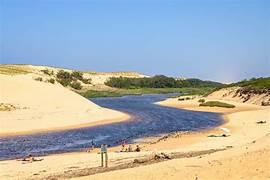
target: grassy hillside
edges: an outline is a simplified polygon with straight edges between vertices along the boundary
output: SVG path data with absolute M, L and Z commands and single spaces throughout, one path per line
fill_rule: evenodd
M 270 77 L 265 77 L 267 78 L 253 78 L 249 80 L 244 80 L 237 83 L 230 84 L 229 86 L 235 86 L 246 87 L 250 87 L 258 89 L 270 89 Z

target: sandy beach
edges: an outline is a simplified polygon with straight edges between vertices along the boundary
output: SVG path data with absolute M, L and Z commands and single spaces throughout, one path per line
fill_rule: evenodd
M 18 75 L 13 76 L 9 75 L 0 75 L 0 82 L 1 86 L 0 93 L 0 101 L 4 106 L 8 105 L 14 108 L 0 111 L 0 130 L 1 128 L 0 136 L 24 134 L 39 132 L 61 130 L 78 128 L 122 121 L 131 118 L 127 114 L 120 112 L 100 107 L 89 100 L 66 88 L 58 84 L 53 84 L 46 82 L 41 82 L 34 80 L 35 76 L 32 74 Z
M 119 153 L 120 147 L 114 147 L 109 150 L 109 168 L 106 170 L 100 168 L 100 158 L 97 149 L 89 153 L 85 152 L 69 153 L 39 157 L 42 161 L 29 163 L 16 160 L 0 161 L 0 179 L 13 179 L 16 177 L 23 179 L 65 179 L 69 178 L 80 179 L 120 179 L 128 177 L 130 179 L 179 179 L 179 177 L 186 179 L 270 179 L 270 161 L 269 157 L 270 153 L 270 129 L 269 125 L 270 119 L 270 109 L 259 106 L 229 101 L 237 107 L 233 109 L 215 108 L 203 108 L 197 106 L 197 99 L 188 101 L 180 102 L 174 99 L 169 99 L 158 104 L 186 109 L 224 113 L 226 123 L 216 128 L 201 132 L 177 136 L 169 136 L 153 143 L 147 143 L 141 144 L 143 152 L 135 152 L 127 153 L 125 152 Z M 182 153 L 183 155 L 170 160 L 154 161 L 150 163 L 134 164 L 134 159 L 147 158 L 151 157 L 162 152 L 167 154 Z M 226 133 L 229 137 L 207 137 L 210 135 L 218 135 Z M 263 124 L 258 124 L 257 121 L 267 121 Z

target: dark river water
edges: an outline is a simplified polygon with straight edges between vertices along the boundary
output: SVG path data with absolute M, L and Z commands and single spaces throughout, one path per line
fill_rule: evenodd
M 132 143 L 136 139 L 149 136 L 156 136 L 177 131 L 195 131 L 214 127 L 220 125 L 223 121 L 219 113 L 196 112 L 161 106 L 152 103 L 166 99 L 169 95 L 143 95 L 141 96 L 131 96 L 107 98 L 99 98 L 91 99 L 92 101 L 101 106 L 117 110 L 128 113 L 134 117 L 132 121 L 128 121 L 106 125 L 102 125 L 93 127 L 82 128 L 74 130 L 69 130 L 57 132 L 43 133 L 38 134 L 8 137 L 0 137 L 0 159 L 12 159 L 21 157 L 29 154 L 36 155 L 45 155 L 55 153 L 75 151 L 79 151 L 92 145 L 92 139 L 97 146 L 104 143 L 110 146 L 120 145 L 123 140 Z

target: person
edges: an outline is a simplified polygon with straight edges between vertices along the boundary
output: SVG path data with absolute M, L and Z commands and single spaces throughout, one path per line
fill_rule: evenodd
M 128 152 L 132 152 L 132 147 L 133 146 L 129 145 L 128 150 Z
M 95 148 L 95 144 L 93 139 L 92 138 L 91 145 L 91 150 L 93 150 Z
M 124 152 L 125 150 L 125 143 L 126 145 L 125 141 L 123 141 L 121 147 L 122 145 L 122 148 L 120 152 Z
M 135 150 L 136 152 L 140 152 L 141 151 L 141 147 L 140 149 L 139 145 L 136 145 L 136 149 Z

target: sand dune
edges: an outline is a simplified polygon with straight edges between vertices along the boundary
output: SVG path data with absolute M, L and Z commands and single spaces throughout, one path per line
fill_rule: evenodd
M 108 123 L 128 119 L 128 115 L 123 113 L 103 108 L 93 103 L 87 99 L 64 87 L 59 84 L 53 84 L 34 80 L 33 74 L 27 74 L 23 75 L 17 75 L 13 76 L 7 75 L 0 75 L 0 103 L 15 105 L 16 110 L 6 111 L 0 111 L 0 128 L 1 130 L 0 135 L 2 135 L 41 131 L 81 127 L 82 126 L 96 125 L 98 123 Z
M 231 101 L 238 102 L 242 103 L 242 102 L 246 103 L 251 104 L 261 105 L 263 101 L 264 102 L 270 102 L 270 93 L 266 91 L 262 93 L 263 92 L 258 92 L 245 90 L 245 88 L 237 87 L 231 87 L 227 88 L 223 88 L 212 93 L 206 98 L 211 99 L 215 99 Z

